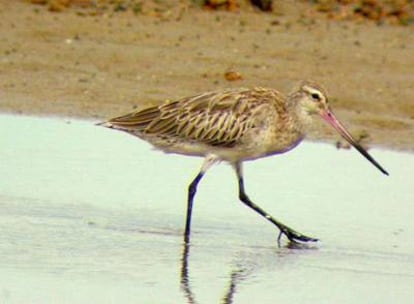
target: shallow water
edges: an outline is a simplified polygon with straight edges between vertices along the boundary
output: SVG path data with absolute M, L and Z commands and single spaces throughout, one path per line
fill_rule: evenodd
M 0 174 L 0 303 L 353 303 L 411 303 L 414 296 L 414 195 L 413 184 L 414 155 L 373 149 L 369 152 L 391 173 L 389 177 L 383 175 L 355 151 L 336 150 L 332 145 L 304 143 L 290 153 L 245 164 L 245 176 L 247 191 L 253 200 L 278 219 L 300 231 L 321 238 L 320 242 L 301 248 L 289 248 L 283 239 L 281 248 L 277 246 L 278 231 L 238 202 L 236 180 L 231 168 L 224 164 L 212 168 L 200 184 L 194 206 L 191 247 L 185 248 L 182 243 L 187 187 L 201 165 L 201 159 L 155 153 L 148 144 L 126 134 L 96 126 L 92 122 L 0 115 Z

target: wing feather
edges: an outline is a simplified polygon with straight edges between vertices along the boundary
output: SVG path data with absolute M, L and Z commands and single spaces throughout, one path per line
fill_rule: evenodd
M 178 140 L 191 141 L 213 145 L 227 147 L 231 146 L 241 139 L 248 130 L 254 126 L 254 116 L 255 110 L 262 104 L 261 99 L 262 95 L 264 89 L 232 89 L 222 92 L 210 92 L 172 102 L 168 101 L 161 105 L 148 108 L 109 120 L 109 123 L 115 127 L 140 134 L 149 136 L 172 137 Z M 264 96 L 263 102 L 268 103 L 269 99 Z
M 136 128 L 140 130 L 146 127 L 150 123 L 156 119 L 160 114 L 158 107 L 150 107 L 140 111 L 129 113 L 125 115 L 110 119 L 108 123 L 116 127 L 124 128 L 128 129 L 132 129 Z

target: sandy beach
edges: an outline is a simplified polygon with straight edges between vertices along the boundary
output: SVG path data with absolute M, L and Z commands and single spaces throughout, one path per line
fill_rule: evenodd
M 128 112 L 136 108 L 168 99 L 175 99 L 210 90 L 217 90 L 229 87 L 246 87 L 259 86 L 276 88 L 287 94 L 302 79 L 312 79 L 322 84 L 330 94 L 332 108 L 353 134 L 368 146 L 377 146 L 401 150 L 414 150 L 414 38 L 412 25 L 405 26 L 388 24 L 379 25 L 369 20 L 355 21 L 341 21 L 331 20 L 301 3 L 289 2 L 275 7 L 274 12 L 266 13 L 245 6 L 236 11 L 212 11 L 188 5 L 183 1 L 166 1 L 170 8 L 157 14 L 135 14 L 131 11 L 91 13 L 79 7 L 72 7 L 59 12 L 51 12 L 44 6 L 35 5 L 22 1 L 0 1 L 0 111 L 26 115 L 75 117 L 99 120 Z M 335 142 L 338 135 L 322 122 L 318 122 L 310 137 L 314 139 Z

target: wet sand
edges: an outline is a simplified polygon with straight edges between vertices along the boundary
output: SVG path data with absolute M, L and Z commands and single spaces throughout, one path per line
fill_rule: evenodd
M 354 22 L 328 20 L 318 13 L 290 3 L 282 5 L 273 13 L 264 13 L 245 8 L 238 12 L 208 11 L 181 5 L 172 8 L 169 13 L 157 16 L 135 15 L 130 12 L 109 13 L 93 16 L 82 14 L 76 9 L 69 9 L 59 13 L 51 13 L 44 7 L 16 1 L 0 1 L 0 111 L 10 113 L 91 118 L 97 120 L 118 115 L 144 105 L 226 87 L 253 86 L 274 87 L 286 93 L 301 79 L 313 79 L 324 85 L 330 93 L 332 106 L 338 115 L 356 136 L 363 138 L 367 145 L 406 150 L 414 150 L 414 39 L 413 26 L 377 25 L 370 21 Z M 333 130 L 319 122 L 310 137 L 314 139 L 334 141 L 336 137 Z M 240 73 L 242 79 L 229 81 L 223 76 L 230 70 Z

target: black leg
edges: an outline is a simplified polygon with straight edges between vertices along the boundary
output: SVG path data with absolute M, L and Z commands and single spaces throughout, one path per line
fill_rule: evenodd
M 257 205 L 252 202 L 245 192 L 243 179 L 242 168 L 240 163 L 233 164 L 234 165 L 238 179 L 239 191 L 239 199 L 247 206 L 262 216 L 267 220 L 276 226 L 280 231 L 279 237 L 278 238 L 278 242 L 280 242 L 281 235 L 284 234 L 289 240 L 293 242 L 297 241 L 308 242 L 312 241 L 313 242 L 318 240 L 318 239 L 306 236 L 298 232 L 287 226 L 275 219 L 261 208 Z
M 194 179 L 190 184 L 188 189 L 188 193 L 187 210 L 186 221 L 184 237 L 184 241 L 186 244 L 189 243 L 190 233 L 191 227 L 191 223 L 192 209 L 194 197 L 196 193 L 197 189 L 197 185 L 204 175 L 204 172 L 200 172 Z
M 202 166 L 200 171 L 198 174 L 190 184 L 188 188 L 187 212 L 186 217 L 186 222 L 184 236 L 184 241 L 186 244 L 189 243 L 190 238 L 191 222 L 193 202 L 197 190 L 197 186 L 200 181 L 208 169 L 217 161 L 217 157 L 213 155 L 207 155 Z

